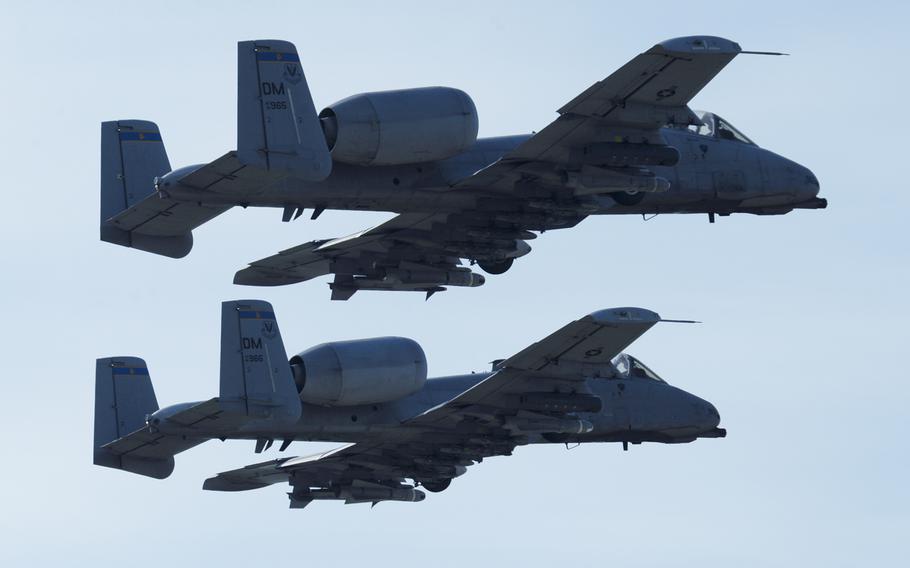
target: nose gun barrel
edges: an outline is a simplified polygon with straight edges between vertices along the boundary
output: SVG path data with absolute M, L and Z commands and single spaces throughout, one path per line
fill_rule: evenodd
M 697 436 L 700 438 L 725 438 L 727 433 L 726 429 L 724 428 L 715 427 L 714 429 L 701 433 Z

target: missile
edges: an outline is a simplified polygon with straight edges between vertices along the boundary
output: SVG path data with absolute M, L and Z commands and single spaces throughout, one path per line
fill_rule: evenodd
M 670 182 L 664 178 L 645 171 L 639 170 L 634 173 L 628 173 L 587 165 L 576 171 L 566 172 L 566 185 L 574 190 L 575 195 L 579 196 L 618 192 L 622 191 L 631 192 L 660 193 L 670 190 Z
M 369 483 L 364 485 L 356 485 L 333 488 L 317 488 L 306 491 L 295 491 L 289 494 L 292 501 L 304 503 L 315 500 L 343 500 L 347 502 L 371 502 L 386 501 L 419 502 L 424 500 L 426 495 L 423 491 L 407 486 L 392 487 Z
M 505 427 L 524 432 L 557 433 L 570 434 L 582 434 L 591 432 L 594 428 L 590 421 L 581 419 L 562 419 L 541 417 L 539 418 L 513 418 L 506 421 Z
M 358 487 L 354 486 L 342 492 L 347 500 L 390 501 L 415 502 L 419 502 L 424 500 L 426 496 L 424 492 L 414 488 L 406 487 Z
M 485 281 L 484 277 L 467 269 L 446 271 L 436 270 L 408 270 L 397 269 L 388 271 L 383 281 L 389 283 L 416 285 L 416 284 L 443 285 L 474 287 L 483 285 Z

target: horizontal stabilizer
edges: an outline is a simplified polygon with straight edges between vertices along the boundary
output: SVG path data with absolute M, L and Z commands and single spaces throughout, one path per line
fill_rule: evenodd
M 159 409 L 147 366 L 143 360 L 135 357 L 110 357 L 96 360 L 95 428 L 94 433 L 94 464 L 127 471 L 159 479 L 168 477 L 174 469 L 174 456 L 179 453 L 202 443 L 208 438 L 200 433 L 199 437 L 186 435 L 186 430 L 222 417 L 223 412 L 217 399 Z M 185 429 L 180 435 L 163 431 L 163 414 L 170 426 L 177 425 Z
M 201 198 L 210 193 L 223 197 L 234 198 L 241 202 L 245 198 L 262 194 L 276 183 L 288 177 L 287 172 L 268 171 L 262 168 L 247 165 L 242 162 L 235 152 L 229 152 L 214 161 L 196 168 L 192 168 L 189 172 L 174 179 L 173 183 L 196 191 Z M 164 180 L 162 190 L 168 191 L 172 182 L 170 176 Z
M 152 121 L 122 120 L 101 123 L 101 193 L 100 236 L 103 241 L 174 258 L 180 258 L 188 254 L 193 244 L 191 230 L 229 209 L 222 206 L 210 206 L 195 202 L 177 202 L 156 191 L 156 181 L 170 172 L 170 166 L 158 127 Z

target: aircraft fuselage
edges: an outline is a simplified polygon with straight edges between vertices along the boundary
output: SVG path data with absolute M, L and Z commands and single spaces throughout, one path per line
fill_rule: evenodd
M 515 211 L 515 197 L 471 188 L 451 187 L 459 181 L 490 165 L 528 139 L 530 134 L 478 139 L 470 150 L 446 160 L 399 166 L 356 166 L 336 163 L 329 177 L 319 182 L 308 182 L 290 177 L 241 198 L 177 185 L 167 189 L 168 196 L 177 200 L 211 204 L 265 207 L 383 211 L 399 213 L 416 212 L 437 213 L 503 209 L 505 213 L 547 213 L 570 216 L 584 216 L 594 214 L 716 213 L 724 215 L 736 212 L 763 214 L 781 214 L 796 208 L 823 208 L 823 201 L 816 198 L 819 188 L 817 179 L 807 168 L 758 146 L 696 134 L 688 130 L 665 128 L 660 131 L 664 142 L 679 151 L 679 162 L 674 166 L 650 166 L 651 172 L 671 182 L 669 192 L 640 194 L 636 204 L 623 204 L 610 193 L 577 196 L 569 189 L 543 184 L 544 192 L 552 189 L 552 194 L 543 199 L 527 200 L 521 211 Z
M 590 431 L 541 432 L 525 425 L 502 424 L 525 436 L 527 443 L 578 442 L 654 442 L 675 443 L 690 442 L 700 437 L 716 437 L 724 435 L 717 427 L 721 418 L 714 406 L 701 398 L 663 382 L 640 378 L 591 378 L 578 391 L 590 393 L 602 401 L 602 408 L 597 412 L 577 412 L 578 419 L 590 424 Z M 389 403 L 352 406 L 321 406 L 303 403 L 301 418 L 292 426 L 277 432 L 273 424 L 262 429 L 254 422 L 239 429 L 204 431 L 197 424 L 188 429 L 167 422 L 167 417 L 197 403 L 185 403 L 161 409 L 149 417 L 149 424 L 167 434 L 182 434 L 195 438 L 213 438 L 348 442 L 376 440 L 388 441 L 408 434 L 402 423 L 454 398 L 461 393 L 489 377 L 491 373 L 473 373 L 429 379 L 424 389 L 410 396 Z M 461 435 L 440 430 L 434 439 L 432 433 L 426 433 L 422 439 L 444 444 L 448 435 L 455 442 Z

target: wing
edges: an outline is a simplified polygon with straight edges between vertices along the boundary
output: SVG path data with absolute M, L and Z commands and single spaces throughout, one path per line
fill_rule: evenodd
M 433 491 L 443 490 L 453 478 L 464 473 L 466 466 L 482 460 L 491 451 L 483 450 L 470 458 L 463 455 L 438 453 L 440 447 L 425 441 L 412 440 L 395 443 L 356 443 L 316 455 L 269 461 L 222 473 L 206 480 L 203 486 L 204 490 L 227 491 L 238 491 L 254 489 L 277 483 L 289 483 L 294 490 L 289 494 L 292 508 L 302 508 L 314 500 L 342 500 L 348 503 L 395 501 L 422 501 L 425 495 L 413 485 L 406 483 L 405 478 L 413 479 Z M 509 453 L 513 445 L 500 450 Z
M 458 396 L 404 423 L 406 427 L 431 430 L 436 433 L 449 431 L 466 432 L 472 436 L 483 434 L 499 438 L 506 431 L 513 443 L 527 442 L 526 436 L 541 432 L 552 433 L 578 433 L 586 428 L 574 414 L 581 412 L 599 412 L 602 403 L 585 388 L 586 379 L 594 377 L 611 377 L 615 372 L 611 360 L 658 322 L 680 320 L 662 320 L 657 313 L 640 308 L 627 307 L 602 310 L 588 315 L 569 324 L 511 357 L 497 363 L 495 372 Z M 486 425 L 487 430 L 469 428 L 464 422 L 467 418 Z
M 496 364 L 496 372 L 455 398 L 419 417 L 421 424 L 437 426 L 459 419 L 459 412 L 489 408 L 500 420 L 504 412 L 517 420 L 512 430 L 516 432 L 535 430 L 560 433 L 584 430 L 585 426 L 568 415 L 575 412 L 598 412 L 601 405 L 584 387 L 585 380 L 592 377 L 610 377 L 616 371 L 610 361 L 654 325 L 663 320 L 654 312 L 640 308 L 611 308 L 595 312 L 571 323 L 515 355 Z M 524 425 L 525 421 L 537 423 L 538 429 Z
M 172 185 L 178 185 L 201 192 L 208 192 L 228 196 L 243 197 L 262 193 L 277 182 L 289 177 L 290 172 L 286 171 L 272 170 L 245 164 L 239 159 L 236 152 L 229 152 L 219 158 L 182 176 L 175 176 L 175 180 L 164 179 L 161 189 L 166 193 Z
M 462 258 L 483 262 L 502 262 L 527 253 L 531 249 L 523 240 L 536 237 L 518 223 L 479 214 L 402 214 L 372 229 L 334 240 L 313 241 L 257 261 L 235 275 L 235 284 L 269 286 L 297 283 L 328 274 L 335 274 L 335 280 L 331 285 L 334 299 L 348 299 L 357 289 L 421 291 L 431 294 L 448 286 L 478 286 L 484 283 L 484 277 L 461 265 Z M 581 219 L 573 218 L 570 222 L 576 223 Z
M 176 436 L 153 431 L 149 428 L 143 427 L 124 436 L 102 446 L 106 450 L 117 456 L 128 456 L 134 458 L 150 460 L 158 460 L 170 458 L 176 454 L 198 445 L 207 439 L 203 436 L 196 438 L 190 438 L 186 436 Z M 190 428 L 201 423 L 206 423 L 220 418 L 223 413 L 217 398 L 211 400 L 192 405 L 168 418 L 179 425 Z
M 422 417 L 403 423 L 400 434 L 395 441 L 356 443 L 311 456 L 275 460 L 221 473 L 204 481 L 203 489 L 218 491 L 239 491 L 255 489 L 278 483 L 289 483 L 294 490 L 289 494 L 292 508 L 302 508 L 314 500 L 342 500 L 348 503 L 395 501 L 422 501 L 426 495 L 416 487 L 422 486 L 434 492 L 446 489 L 453 478 L 463 474 L 468 466 L 482 462 L 484 458 L 499 455 L 510 455 L 516 444 L 507 434 L 498 435 L 501 428 L 485 428 L 469 436 L 464 432 L 429 432 L 422 425 Z M 412 486 L 406 479 L 415 480 Z
M 186 405 L 173 415 L 176 424 L 189 429 L 200 428 L 199 436 L 169 434 L 148 426 L 143 422 L 137 423 L 137 419 L 146 421 L 148 417 L 130 416 L 130 412 L 137 409 L 127 395 L 104 405 L 108 417 L 116 421 L 112 434 L 117 437 L 108 443 L 98 439 L 99 421 L 100 414 L 96 414 L 96 443 L 93 460 L 95 464 L 124 470 L 160 479 L 168 477 L 174 469 L 174 455 L 205 442 L 209 438 L 206 429 L 212 421 L 221 421 L 224 417 L 217 399 Z M 119 427 L 128 426 L 132 430 L 119 437 Z M 115 393 L 123 393 L 122 384 L 120 389 L 115 388 Z
M 415 486 L 421 485 L 432 491 L 444 490 L 453 478 L 464 473 L 468 467 L 488 457 L 511 454 L 514 448 L 541 437 L 551 440 L 590 431 L 591 425 L 580 414 L 600 411 L 603 402 L 585 388 L 585 379 L 594 376 L 608 376 L 614 370 L 609 360 L 660 320 L 656 313 L 638 308 L 617 308 L 596 312 L 569 324 L 551 335 L 498 364 L 494 373 L 455 398 L 404 422 L 391 440 L 356 443 L 314 456 L 276 460 L 222 473 L 205 481 L 204 489 L 226 491 L 248 490 L 284 482 L 292 484 L 291 507 L 302 507 L 317 499 L 337 499 L 352 503 L 385 500 L 420 501 L 424 496 Z M 405 484 L 406 478 L 414 480 L 416 485 Z
M 106 221 L 111 225 L 133 236 L 140 235 L 151 237 L 179 237 L 187 234 L 199 226 L 228 210 L 230 207 L 204 205 L 200 203 L 179 202 L 169 199 L 162 199 L 158 194 L 153 194 Z
M 636 57 L 605 79 L 594 84 L 562 107 L 556 120 L 493 164 L 458 183 L 455 187 L 472 187 L 511 192 L 516 180 L 553 170 L 554 166 L 577 168 L 592 156 L 598 156 L 599 165 L 669 165 L 665 153 L 653 146 L 644 153 L 628 147 L 643 144 L 658 146 L 664 144 L 658 130 L 663 126 L 700 124 L 700 120 L 688 106 L 689 101 L 724 67 L 742 50 L 737 43 L 722 38 L 706 36 L 693 36 L 673 39 L 660 43 Z M 625 148 L 608 147 L 612 143 L 626 144 Z
M 595 376 L 630 344 L 661 320 L 658 314 L 645 309 L 629 307 L 603 310 L 588 315 L 565 326 L 561 329 L 506 360 L 501 364 L 504 368 L 535 373 L 545 373 L 550 376 Z

